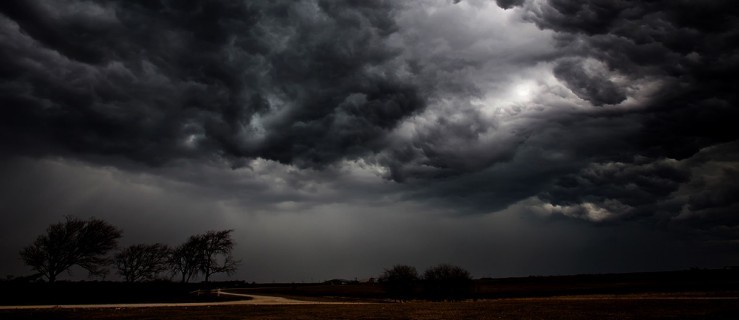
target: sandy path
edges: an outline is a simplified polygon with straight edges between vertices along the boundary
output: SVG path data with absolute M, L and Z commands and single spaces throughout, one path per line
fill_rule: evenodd
M 225 295 L 252 298 L 248 300 L 227 301 L 217 302 L 176 303 L 145 303 L 123 304 L 88 304 L 66 305 L 38 305 L 16 306 L 0 306 L 0 310 L 42 309 L 52 309 L 56 308 L 61 309 L 94 308 L 137 308 L 160 307 L 185 307 L 208 306 L 241 305 L 304 305 L 327 304 L 363 304 L 360 302 L 330 302 L 308 301 L 297 300 L 280 297 L 246 294 L 242 294 L 219 291 L 218 295 Z
M 253 299 L 249 300 L 237 301 L 241 304 L 254 305 L 295 305 L 318 304 L 367 304 L 370 302 L 336 302 L 314 301 L 308 301 L 291 299 L 282 297 L 247 294 L 229 293 L 231 292 L 220 291 L 219 294 L 222 295 L 249 297 Z

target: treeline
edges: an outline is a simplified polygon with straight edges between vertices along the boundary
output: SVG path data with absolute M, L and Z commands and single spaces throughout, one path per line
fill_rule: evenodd
M 74 217 L 66 217 L 65 221 L 51 225 L 29 246 L 19 252 L 22 260 L 48 282 L 53 283 L 62 272 L 69 272 L 70 268 L 77 266 L 87 271 L 90 276 L 103 276 L 109 273 L 109 267 L 113 265 L 126 282 L 150 281 L 160 279 L 173 279 L 179 275 L 180 282 L 188 282 L 202 276 L 205 282 L 209 281 L 211 276 L 218 273 L 225 273 L 229 275 L 236 271 L 239 262 L 232 257 L 232 251 L 235 244 L 231 236 L 233 230 L 211 231 L 190 236 L 185 242 L 175 247 L 159 243 L 151 244 L 135 244 L 110 254 L 118 248 L 118 241 L 122 236 L 122 230 L 102 220 L 93 218 L 84 220 Z
M 385 269 L 379 280 L 385 289 L 386 293 L 392 298 L 399 300 L 407 300 L 421 298 L 436 300 L 463 300 L 472 297 L 473 282 L 470 273 L 466 270 L 457 266 L 446 264 L 441 264 L 425 270 L 422 276 L 419 275 L 415 267 L 407 265 L 396 265 L 389 269 Z

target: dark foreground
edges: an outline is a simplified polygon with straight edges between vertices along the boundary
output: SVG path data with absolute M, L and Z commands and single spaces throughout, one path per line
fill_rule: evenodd
M 582 296 L 574 298 L 521 298 L 460 302 L 423 302 L 335 305 L 232 306 L 208 307 L 93 309 L 61 309 L 0 311 L 0 319 L 739 319 L 739 300 L 729 299 L 680 298 L 639 296 L 618 297 Z
M 218 283 L 209 285 L 190 283 L 155 282 L 145 283 L 91 282 L 60 282 L 52 284 L 46 283 L 28 283 L 0 282 L 0 305 L 58 305 L 81 304 L 107 304 L 130 303 L 177 303 L 206 302 L 232 300 L 235 298 L 196 293 L 209 290 L 214 286 L 225 288 L 231 283 Z
M 74 309 L 0 310 L 0 319 L 739 319 L 739 270 L 734 268 L 721 270 L 700 270 L 650 273 L 485 279 L 475 281 L 468 300 L 456 302 L 426 302 L 420 299 L 405 303 L 392 303 L 382 285 L 375 283 L 327 284 L 271 284 L 267 286 L 241 283 L 221 283 L 216 286 L 235 292 L 287 297 L 301 300 L 324 301 L 374 302 L 367 304 L 325 305 L 245 305 L 198 307 L 102 308 Z M 37 304 L 169 302 L 203 302 L 209 299 L 220 300 L 224 297 L 192 296 L 192 290 L 208 289 L 201 284 L 186 285 L 166 283 L 128 284 L 113 283 L 19 284 L 5 283 L 0 292 L 0 305 Z M 412 299 L 423 298 L 421 293 Z

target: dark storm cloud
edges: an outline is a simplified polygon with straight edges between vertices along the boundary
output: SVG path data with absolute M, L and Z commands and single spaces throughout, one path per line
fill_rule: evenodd
M 435 1 L 416 6 L 407 6 L 397 16 L 399 31 L 392 41 L 405 45 L 402 56 L 408 63 L 406 71 L 412 74 L 413 80 L 424 94 L 426 109 L 400 123 L 386 142 L 385 148 L 371 159 L 388 169 L 387 178 L 404 183 L 418 182 L 423 185 L 427 181 L 440 182 L 467 174 L 478 173 L 495 164 L 510 160 L 531 133 L 524 104 L 516 101 L 517 97 L 509 97 L 516 88 L 515 84 L 524 79 L 540 75 L 544 71 L 536 69 L 536 64 L 553 53 L 549 34 L 536 29 L 532 24 L 523 22 L 486 1 L 462 1 L 452 5 L 447 1 Z M 508 106 L 517 103 L 508 110 L 495 111 L 499 104 Z M 509 121 L 517 115 L 521 115 L 519 120 Z M 502 30 L 516 30 L 516 32 L 502 32 Z
M 739 116 L 739 100 L 735 89 L 739 83 L 734 75 L 739 71 L 738 30 L 737 8 L 726 1 L 691 2 L 687 1 L 580 1 L 550 0 L 520 4 L 527 20 L 535 22 L 539 27 L 556 31 L 555 38 L 564 57 L 557 60 L 553 73 L 576 94 L 594 105 L 627 104 L 634 108 L 616 109 L 607 117 L 629 117 L 642 128 L 630 135 L 622 136 L 623 145 L 616 145 L 603 141 L 604 152 L 580 154 L 579 158 L 591 159 L 578 173 L 564 174 L 550 188 L 544 188 L 538 197 L 547 203 L 545 210 L 598 222 L 642 219 L 699 233 L 731 239 L 739 238 L 735 231 L 739 222 L 734 214 L 736 190 L 732 177 L 735 173 L 737 154 L 736 142 L 739 135 L 731 120 Z M 631 101 L 626 99 L 630 92 L 646 83 L 655 83 L 660 87 L 646 99 Z M 614 151 L 633 155 L 632 159 L 611 155 Z M 588 71 L 588 65 L 600 65 L 597 72 Z
M 694 228 L 691 232 L 696 232 L 701 236 L 714 240 L 739 239 L 739 217 L 736 213 L 739 206 L 739 182 L 737 178 L 739 174 L 739 145 L 736 141 L 707 148 L 688 159 L 684 160 L 686 167 L 690 168 L 691 178 L 678 189 L 674 194 L 673 206 L 680 204 L 680 209 L 672 211 L 672 222 L 679 226 Z
M 383 1 L 318 1 L 280 2 L 206 1 L 9 2 L 1 5 L 3 76 L 0 91 L 4 152 L 122 157 L 157 166 L 181 158 L 227 159 L 231 166 L 247 166 L 258 157 L 304 168 L 323 168 L 356 158 L 382 168 L 387 178 L 408 184 L 409 194 L 469 200 L 470 206 L 487 213 L 535 195 L 556 194 L 562 182 L 597 164 L 618 163 L 641 169 L 645 164 L 623 155 L 635 155 L 653 162 L 687 159 L 706 147 L 737 140 L 731 121 L 737 115 L 736 74 L 737 66 L 735 9 L 720 0 L 699 5 L 690 2 L 592 1 L 495 1 L 508 11 L 490 10 L 491 1 L 439 2 L 416 7 Z M 644 186 L 644 196 L 603 191 L 590 197 L 627 206 L 646 206 L 650 195 L 674 192 L 674 187 Z M 551 200 L 557 205 L 573 205 L 570 199 L 589 199 L 586 194 Z M 522 21 L 529 21 L 553 33 L 526 30 Z M 553 75 L 572 92 L 566 92 L 545 76 Z M 636 169 L 626 180 L 649 174 Z M 713 19 L 694 19 L 693 12 L 704 14 Z M 500 31 L 516 27 L 516 35 Z
M 724 1 L 411 0 L 405 1 L 108 1 L 0 1 L 0 174 L 0 213 L 12 216 L 3 227 L 2 256 L 15 257 L 19 248 L 64 214 L 101 217 L 127 230 L 123 240 L 175 243 L 203 229 L 236 228 L 244 275 L 261 280 L 308 281 L 315 277 L 371 275 L 394 263 L 412 263 L 420 268 L 441 262 L 460 262 L 481 276 L 624 271 L 736 264 L 735 248 L 723 244 L 739 239 L 738 226 L 737 111 L 737 11 Z
M 689 179 L 690 173 L 680 166 L 676 160 L 657 160 L 638 157 L 630 162 L 593 163 L 577 174 L 559 178 L 556 184 L 545 193 L 538 197 L 556 206 L 571 207 L 574 211 L 566 214 L 597 221 L 604 221 L 632 217 L 640 215 L 652 215 L 656 209 L 656 204 L 669 199 L 672 193 L 678 190 L 681 184 Z M 602 215 L 596 216 L 588 216 L 592 213 L 580 205 L 586 203 L 596 210 L 603 207 Z
M 387 65 L 398 53 L 384 42 L 396 29 L 391 2 L 319 1 L 250 3 L 241 1 L 168 1 L 46 2 L 26 1 L 2 3 L 2 79 L 0 99 L 5 106 L 2 120 L 6 152 L 47 152 L 51 145 L 73 153 L 117 155 L 152 164 L 161 164 L 177 158 L 198 157 L 221 157 L 234 160 L 259 157 L 308 166 L 319 166 L 379 149 L 381 137 L 399 121 L 424 106 L 416 87 L 396 77 Z
M 538 198 L 549 203 L 545 208 L 558 214 L 598 222 L 646 219 L 658 225 L 670 227 L 712 240 L 738 239 L 739 216 L 735 215 L 739 203 L 739 186 L 737 182 L 739 151 L 737 142 L 707 148 L 689 158 L 680 161 L 672 159 L 653 159 L 638 157 L 629 162 L 613 162 L 592 164 L 578 173 L 560 178 L 555 186 Z
M 617 104 L 625 100 L 626 96 L 622 89 L 601 75 L 589 73 L 581 64 L 576 61 L 570 60 L 562 60 L 554 67 L 554 75 L 568 85 L 569 88 L 579 97 L 590 102 L 596 106 L 601 106 L 605 104 Z
M 505 9 L 509 9 L 516 6 L 523 4 L 525 0 L 496 0 L 497 5 Z
M 653 79 L 665 85 L 649 102 L 642 104 L 646 109 L 643 116 L 645 130 L 639 137 L 641 145 L 653 156 L 688 157 L 702 148 L 718 143 L 733 141 L 738 137 L 727 120 L 736 116 L 738 96 L 733 88 L 737 86 L 736 73 L 739 69 L 739 56 L 737 38 L 737 8 L 724 1 L 691 2 L 687 1 L 664 2 L 656 1 L 574 1 L 552 0 L 529 12 L 528 18 L 543 28 L 548 28 L 559 32 L 558 38 L 561 48 L 573 55 L 592 58 L 605 64 L 610 71 L 634 79 Z M 565 60 L 559 63 L 555 71 L 575 93 L 594 102 L 611 103 L 619 101 L 623 96 L 610 82 L 582 75 L 580 67 Z
M 392 179 L 396 181 L 438 179 L 457 176 L 466 173 L 482 171 L 494 163 L 510 160 L 516 151 L 518 146 L 526 139 L 528 133 L 523 130 L 519 132 L 507 132 L 499 129 L 495 123 L 490 123 L 477 111 L 473 109 L 468 109 L 460 114 L 439 117 L 432 128 L 416 132 L 416 139 L 412 144 L 400 146 L 391 150 L 390 156 L 381 160 L 390 170 Z M 488 141 L 484 136 L 490 136 Z
M 388 167 L 392 178 L 412 186 L 411 198 L 444 202 L 461 212 L 493 212 L 532 196 L 537 196 L 558 213 L 597 222 L 638 220 L 700 228 L 713 222 L 715 228 L 733 228 L 733 221 L 716 211 L 716 219 L 704 217 L 702 222 L 674 222 L 685 208 L 700 206 L 692 201 L 706 197 L 682 194 L 703 179 L 695 167 L 711 167 L 710 156 L 696 156 L 714 147 L 734 156 L 736 149 L 718 146 L 737 140 L 738 134 L 731 121 L 738 116 L 735 76 L 739 61 L 736 42 L 738 26 L 735 9 L 725 2 L 716 2 L 564 1 L 517 1 L 522 18 L 554 33 L 555 52 L 535 55 L 520 49 L 517 61 L 478 54 L 463 36 L 452 37 L 447 34 L 463 33 L 444 23 L 429 25 L 435 33 L 430 39 L 441 38 L 445 41 L 429 42 L 433 49 L 414 62 L 422 86 L 433 87 L 430 105 L 433 115 L 427 112 L 409 126 L 412 137 L 407 142 L 394 145 L 382 154 L 381 162 Z M 483 80 L 474 73 L 482 69 L 501 77 L 504 73 L 487 65 L 485 58 L 522 69 L 538 63 L 550 63 L 553 75 L 585 104 L 580 103 L 546 83 L 534 98 L 508 107 L 500 107 L 493 116 L 469 104 L 469 97 L 482 98 L 486 90 L 504 85 L 504 80 Z M 723 192 L 734 190 L 723 178 L 716 178 L 711 185 Z M 441 21 L 447 16 L 438 12 L 428 20 Z M 470 1 L 458 5 L 481 6 L 478 2 Z M 506 2 L 499 5 L 508 9 L 515 4 Z M 466 67 L 463 75 L 452 72 Z M 695 18 L 694 12 L 711 18 Z M 492 82 L 493 86 L 484 88 L 485 81 Z
M 593 58 L 606 64 L 609 69 L 633 79 L 654 79 L 665 84 L 651 102 L 645 104 L 646 109 L 643 119 L 645 130 L 637 139 L 649 156 L 688 157 L 702 148 L 718 143 L 732 141 L 737 138 L 736 131 L 728 120 L 739 115 L 736 106 L 738 98 L 735 90 L 731 89 L 737 86 L 736 73 L 739 69 L 739 58 L 737 38 L 737 9 L 726 2 L 718 1 L 700 2 L 684 2 L 598 1 L 592 2 L 548 1 L 538 13 L 530 16 L 539 26 L 559 31 L 560 46 L 574 54 Z M 582 90 L 582 84 L 572 83 L 564 78 L 573 91 Z M 609 86 L 598 85 L 597 81 L 590 85 L 600 89 L 596 91 L 609 90 Z
M 659 1 L 578 1 L 552 0 L 530 5 L 525 18 L 534 22 L 540 27 L 557 31 L 557 38 L 562 50 L 574 56 L 593 58 L 606 64 L 609 69 L 633 78 L 656 77 L 682 89 L 675 93 L 671 89 L 661 93 L 673 100 L 687 97 L 686 105 L 713 97 L 730 102 L 736 101 L 736 94 L 730 89 L 735 83 L 735 77 L 730 77 L 737 69 L 737 9 L 724 1 L 706 1 L 702 2 L 680 1 L 665 2 Z M 559 67 L 563 72 L 576 66 L 568 65 Z M 651 108 L 658 108 L 663 101 L 651 103 Z M 682 107 L 677 105 L 662 108 L 671 109 Z

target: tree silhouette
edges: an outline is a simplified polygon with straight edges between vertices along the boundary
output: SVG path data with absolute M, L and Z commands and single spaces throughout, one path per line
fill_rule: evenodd
M 75 265 L 79 266 L 88 271 L 90 276 L 104 275 L 108 272 L 105 268 L 111 261 L 106 255 L 111 250 L 117 247 L 117 240 L 121 237 L 122 231 L 102 220 L 92 218 L 88 220 L 82 220 L 75 217 L 67 216 L 65 221 L 51 225 L 46 229 L 46 233 L 39 236 L 33 244 L 21 250 L 20 255 L 24 262 L 46 278 L 51 283 L 55 282 L 58 275 Z
M 129 246 L 114 256 L 115 263 L 118 269 L 118 273 L 128 282 L 133 282 L 147 280 L 154 280 L 161 273 L 169 269 L 171 250 L 168 246 L 158 243 L 149 245 L 144 244 L 140 244 Z
M 383 285 L 388 294 L 394 298 L 401 300 L 405 300 L 411 298 L 413 295 L 415 286 L 418 279 L 418 274 L 415 267 L 406 265 L 395 265 L 389 269 L 385 269 L 379 280 Z
M 232 230 L 224 230 L 222 231 L 210 231 L 200 236 L 202 243 L 200 267 L 200 271 L 203 273 L 205 282 L 208 282 L 210 277 L 214 274 L 219 273 L 225 273 L 229 275 L 235 271 L 239 262 L 234 260 L 231 253 L 234 245 L 231 235 Z
M 174 274 L 180 273 L 181 277 L 181 282 L 188 282 L 192 279 L 196 278 L 199 271 L 201 258 L 200 249 L 201 246 L 200 241 L 200 237 L 196 236 L 191 236 L 187 241 L 174 249 L 172 254 L 170 264 Z
M 203 274 L 205 283 L 209 281 L 211 276 L 217 273 L 223 273 L 232 274 L 237 268 L 239 261 L 233 259 L 232 254 L 234 243 L 231 237 L 232 230 L 224 230 L 222 231 L 209 231 L 204 234 L 190 236 L 186 242 L 175 249 L 172 258 L 171 264 L 174 272 L 181 274 L 181 282 L 188 282 L 192 279 L 196 278 L 198 274 Z
M 429 297 L 435 300 L 459 300 L 468 297 L 471 291 L 471 285 L 472 285 L 470 273 L 466 270 L 460 267 L 447 264 L 442 264 L 429 268 L 424 273 L 424 287 Z

